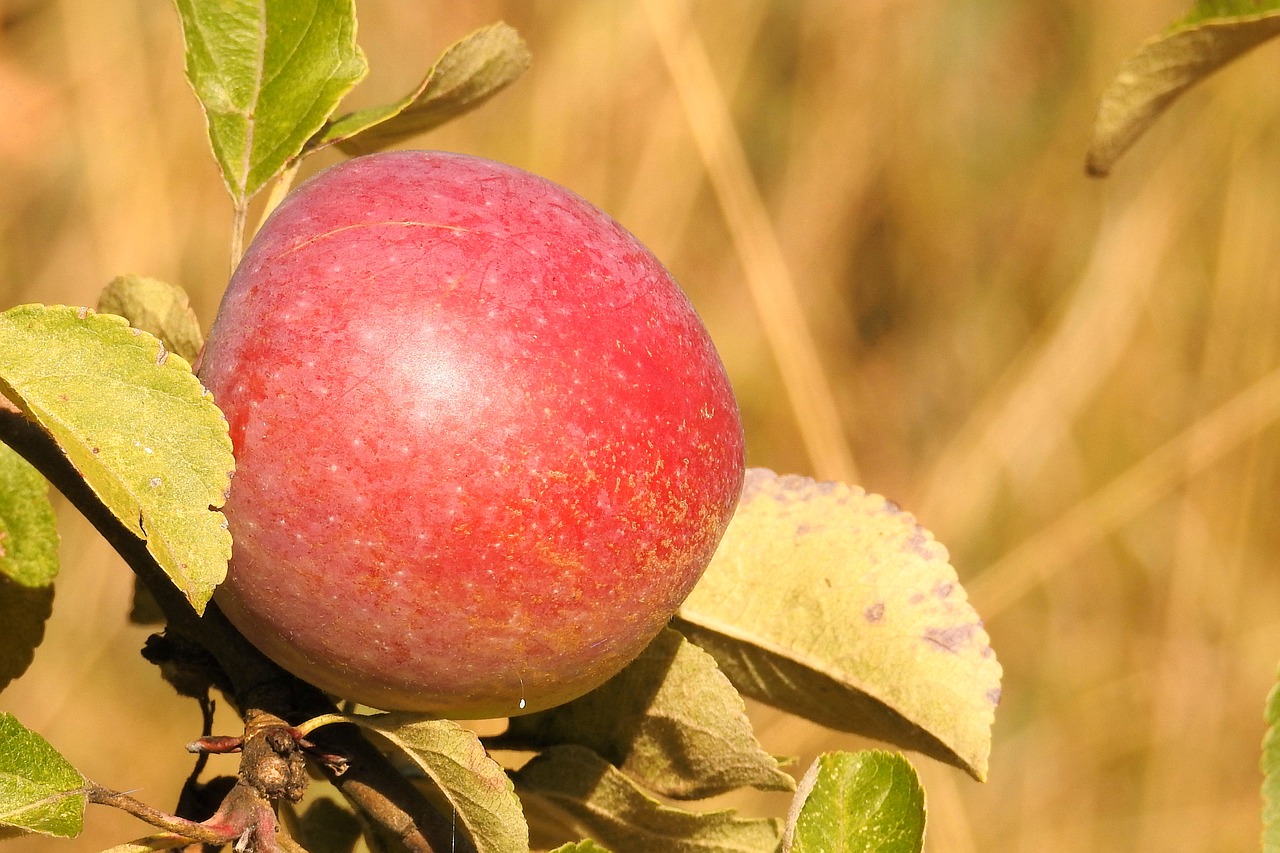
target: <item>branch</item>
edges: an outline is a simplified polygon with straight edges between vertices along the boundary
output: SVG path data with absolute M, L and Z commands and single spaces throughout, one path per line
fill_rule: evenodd
M 295 723 L 338 710 L 321 691 L 281 669 L 244 638 L 211 601 L 200 617 L 147 551 L 145 540 L 136 536 L 117 519 L 95 495 L 48 433 L 29 419 L 8 400 L 0 397 L 0 439 L 32 464 L 93 525 L 153 593 L 166 618 L 169 631 L 207 650 L 227 677 L 232 700 L 244 718 L 258 710 Z M 419 853 L 454 849 L 458 842 L 451 824 L 355 726 L 334 726 L 316 735 L 316 741 L 324 750 L 347 757 L 351 766 L 339 776 L 332 768 L 323 768 L 329 779 L 352 803 L 401 840 L 409 850 Z
M 117 808 L 154 826 L 194 842 L 200 842 L 213 845 L 224 845 L 236 839 L 234 835 L 228 835 L 208 826 L 165 813 L 145 804 L 126 793 L 115 791 L 89 783 L 85 788 L 84 793 L 88 802 Z

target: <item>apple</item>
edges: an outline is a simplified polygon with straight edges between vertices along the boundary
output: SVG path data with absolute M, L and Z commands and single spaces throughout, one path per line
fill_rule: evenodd
M 200 361 L 199 374 L 229 422 L 238 467 L 224 511 L 234 539 L 232 565 L 215 599 L 235 625 L 271 659 L 329 692 L 378 708 L 474 719 L 507 716 L 563 704 L 600 684 L 636 657 L 671 617 L 703 572 L 730 518 L 742 487 L 744 455 L 740 416 L 721 361 L 687 298 L 654 255 L 614 220 L 562 186 L 511 166 L 452 153 L 404 151 L 363 156 L 321 172 L 291 193 L 266 221 L 231 279 Z

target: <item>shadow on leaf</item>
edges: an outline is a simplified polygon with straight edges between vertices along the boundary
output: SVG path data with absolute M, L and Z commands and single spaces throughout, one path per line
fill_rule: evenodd
M 6 688 L 10 682 L 22 675 L 32 662 L 35 650 L 43 640 L 45 624 L 51 613 L 54 594 L 53 586 L 26 587 L 0 574 L 0 624 L 5 628 L 0 634 L 0 690 Z

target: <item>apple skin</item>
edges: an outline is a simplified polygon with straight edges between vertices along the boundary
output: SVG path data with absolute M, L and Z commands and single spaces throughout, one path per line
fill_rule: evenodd
M 740 415 L 721 361 L 692 306 L 660 262 L 625 229 L 578 196 L 550 181 L 503 164 L 448 152 L 401 151 L 360 157 L 323 171 L 296 189 L 263 224 L 231 280 L 200 361 L 199 375 L 228 419 L 238 465 L 225 511 L 234 540 L 232 563 L 215 600 L 246 637 L 282 666 L 331 693 L 381 709 L 429 712 L 452 718 L 491 718 L 531 712 L 569 701 L 603 682 L 636 657 L 676 611 L 704 570 L 732 514 L 743 484 L 744 452 Z

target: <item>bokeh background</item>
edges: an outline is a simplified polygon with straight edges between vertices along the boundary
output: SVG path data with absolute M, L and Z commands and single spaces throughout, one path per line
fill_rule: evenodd
M 1126 54 L 1187 9 L 1181 0 L 736 0 L 539 0 L 535 2 L 359 0 L 361 42 L 374 70 L 350 99 L 357 107 L 399 96 L 456 37 L 502 17 L 531 43 L 534 69 L 482 110 L 415 143 L 498 158 L 554 178 L 606 209 L 647 242 L 681 279 L 718 342 L 745 411 L 751 464 L 857 482 L 908 507 L 947 545 L 1006 670 L 988 784 L 918 758 L 930 803 L 929 851 L 1237 851 L 1257 848 L 1263 704 L 1280 658 L 1280 459 L 1280 240 L 1275 239 L 1280 201 L 1278 45 L 1265 46 L 1187 95 L 1105 182 L 1085 178 L 1082 163 L 1098 96 Z M 90 305 L 112 275 L 133 271 L 184 284 L 207 328 L 226 279 L 231 207 L 207 149 L 202 117 L 183 77 L 178 18 L 161 0 L 0 0 L 0 288 L 3 305 L 37 301 Z M 176 697 L 137 654 L 147 630 L 128 625 L 130 574 L 75 514 L 63 512 L 63 570 L 46 641 L 29 673 L 0 696 L 0 705 L 46 736 L 93 779 L 168 808 L 190 763 L 181 746 L 199 731 L 198 709 Z M 800 756 L 800 771 L 820 749 L 862 746 L 857 740 L 754 707 L 767 749 Z M 145 832 L 133 819 L 96 808 L 76 842 L 10 841 L 15 851 L 98 850 Z M 786 798 L 744 799 L 747 810 L 781 812 Z

